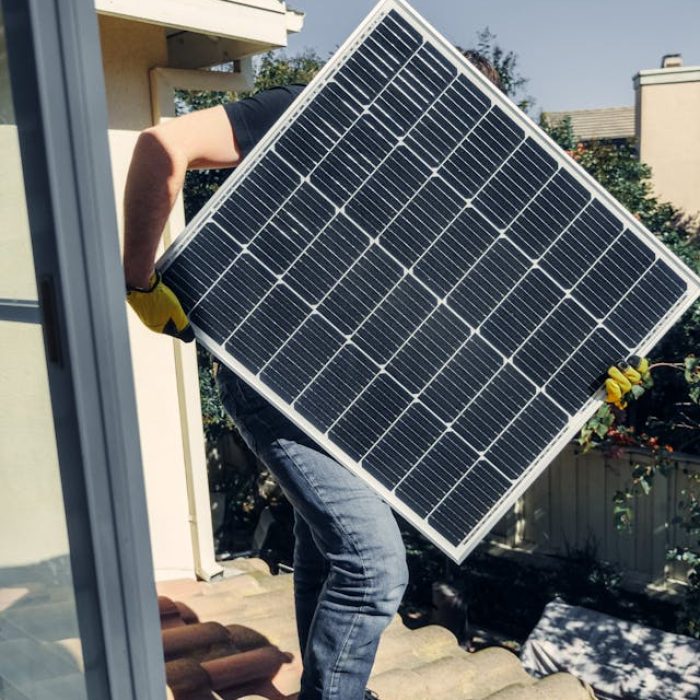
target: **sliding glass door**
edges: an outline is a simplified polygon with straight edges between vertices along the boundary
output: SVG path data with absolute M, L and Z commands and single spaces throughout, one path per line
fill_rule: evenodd
M 96 19 L 91 1 L 0 0 L 0 323 L 0 700 L 107 700 L 154 700 L 165 696 L 162 659 L 135 410 L 107 142 L 107 122 Z

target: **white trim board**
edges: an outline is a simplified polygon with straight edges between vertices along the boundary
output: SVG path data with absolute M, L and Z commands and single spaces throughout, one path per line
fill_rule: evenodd
M 634 88 L 645 85 L 650 85 L 673 84 L 689 82 L 700 82 L 700 66 L 684 66 L 682 67 L 659 69 L 650 69 L 639 71 L 633 78 Z

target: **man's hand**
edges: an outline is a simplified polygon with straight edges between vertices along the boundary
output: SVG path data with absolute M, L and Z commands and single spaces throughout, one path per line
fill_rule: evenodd
M 135 146 L 126 183 L 124 199 L 124 267 L 126 279 L 136 287 L 127 287 L 129 303 L 146 325 L 156 332 L 168 334 L 188 342 L 195 338 L 181 306 L 172 291 L 156 277 L 149 278 L 156 256 L 160 239 L 170 213 L 181 190 L 188 168 L 211 168 L 236 166 L 242 159 L 224 106 L 219 105 L 181 116 L 141 132 Z
M 173 291 L 163 282 L 158 272 L 154 272 L 149 281 L 149 288 L 141 289 L 127 286 L 127 301 L 145 325 L 155 332 L 169 335 L 186 342 L 194 341 L 194 332 L 181 305 Z
M 649 372 L 649 362 L 647 358 L 642 358 L 634 356 L 625 361 L 619 362 L 608 369 L 608 377 L 605 381 L 606 395 L 606 401 L 621 409 L 627 406 L 626 396 L 633 391 L 633 387 L 640 385 L 647 380 Z

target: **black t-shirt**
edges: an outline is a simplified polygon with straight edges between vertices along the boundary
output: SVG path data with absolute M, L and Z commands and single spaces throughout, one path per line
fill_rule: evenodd
M 223 105 L 233 128 L 242 157 L 246 156 L 263 137 L 306 86 L 302 84 L 293 84 L 285 86 L 276 87 L 260 92 L 253 96 Z

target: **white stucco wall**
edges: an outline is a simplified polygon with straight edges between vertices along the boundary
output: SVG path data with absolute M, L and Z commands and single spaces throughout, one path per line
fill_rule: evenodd
M 194 567 L 183 441 L 176 375 L 174 341 L 147 331 L 129 308 L 128 315 L 150 528 L 156 577 L 160 579 L 194 575 Z M 117 213 L 121 232 L 123 191 L 133 148 L 140 131 L 152 124 L 151 101 L 148 71 L 152 66 L 167 65 L 167 49 L 163 27 L 111 17 L 100 17 L 100 30 L 109 117 L 109 136 Z
M 637 90 L 637 119 L 640 155 L 640 159 L 652 168 L 655 193 L 663 200 L 669 201 L 690 215 L 700 215 L 700 66 L 641 71 L 635 79 L 635 86 Z

